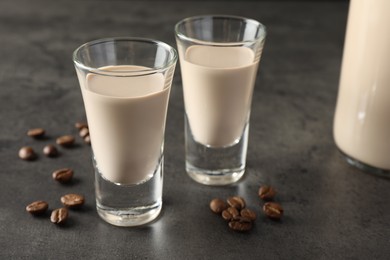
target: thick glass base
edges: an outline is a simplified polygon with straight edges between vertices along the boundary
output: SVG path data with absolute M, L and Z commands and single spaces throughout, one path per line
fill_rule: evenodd
M 241 169 L 232 170 L 224 171 L 210 171 L 202 169 L 197 168 L 187 163 L 186 166 L 186 170 L 188 175 L 194 180 L 199 183 L 207 185 L 216 185 L 214 186 L 226 185 L 231 184 L 236 182 L 242 178 L 245 172 L 245 168 Z
M 113 225 L 130 227 L 131 226 L 139 226 L 150 222 L 157 218 L 162 208 L 162 195 L 163 173 L 163 158 L 161 158 L 160 162 L 153 176 L 153 177 L 142 183 L 131 185 L 122 185 L 111 182 L 103 178 L 95 164 L 95 181 L 96 203 L 97 211 L 100 217 L 107 222 Z
M 365 172 L 383 177 L 385 177 L 390 178 L 390 170 L 387 170 L 374 167 L 364 163 L 351 157 L 347 155 L 341 151 L 342 154 L 347 162 L 351 165 Z
M 156 203 L 156 205 L 148 206 L 150 207 L 138 208 L 116 209 L 108 208 L 98 204 L 97 201 L 97 211 L 100 217 L 105 221 L 113 225 L 118 226 L 128 227 L 135 226 L 139 226 L 150 222 L 157 218 L 161 211 L 162 207 L 162 203 Z
M 227 185 L 237 182 L 244 174 L 245 170 L 247 146 L 248 142 L 248 134 L 249 124 L 247 123 L 244 128 L 243 132 L 239 139 L 233 144 L 227 147 L 215 148 L 206 146 L 196 141 L 193 136 L 187 119 L 187 117 L 185 122 L 186 154 L 186 171 L 191 178 L 197 182 L 207 185 Z

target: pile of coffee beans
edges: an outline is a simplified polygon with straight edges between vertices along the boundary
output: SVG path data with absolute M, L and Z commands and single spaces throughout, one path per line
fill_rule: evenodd
M 50 217 L 51 222 L 60 225 L 66 222 L 69 216 L 69 212 L 68 209 L 79 209 L 85 202 L 84 196 L 72 193 L 61 196 L 60 200 L 64 207 L 59 208 L 52 210 Z M 67 184 L 71 183 L 74 175 L 73 169 L 69 168 L 62 168 L 52 172 L 52 178 L 62 184 Z M 26 206 L 26 211 L 35 216 L 45 215 L 49 208 L 49 204 L 45 201 L 39 200 L 33 202 Z M 19 158 L 30 161 L 34 160 L 38 157 L 37 154 L 31 146 L 24 146 L 19 151 Z M 74 146 L 76 140 L 73 135 L 64 135 L 56 138 L 56 144 L 62 147 L 67 148 Z M 74 125 L 79 131 L 85 143 L 90 144 L 88 124 L 82 122 L 78 122 Z M 43 154 L 48 157 L 56 157 L 60 154 L 55 144 L 49 144 L 44 146 L 43 150 Z M 44 139 L 46 131 L 42 128 L 36 128 L 27 130 L 27 135 L 35 139 Z
M 215 213 L 221 215 L 224 220 L 228 222 L 228 226 L 234 231 L 243 232 L 251 230 L 254 222 L 256 218 L 256 214 L 252 209 L 246 208 L 246 204 L 245 200 L 241 197 L 237 196 L 232 196 L 227 199 L 226 202 L 222 199 L 218 198 L 213 199 L 210 203 L 210 209 Z
M 227 221 L 229 228 L 235 231 L 242 232 L 251 230 L 256 219 L 256 212 L 246 207 L 246 202 L 242 197 L 238 196 L 231 196 L 226 201 L 220 198 L 212 199 L 209 205 L 211 210 L 216 214 L 221 215 L 223 219 Z M 266 201 L 263 206 L 262 209 L 265 215 L 269 218 L 275 220 L 279 220 L 283 215 L 283 210 L 282 206 L 278 203 L 272 201 L 276 195 L 276 191 L 273 187 L 269 186 L 261 186 L 258 192 L 258 196 L 264 201 Z

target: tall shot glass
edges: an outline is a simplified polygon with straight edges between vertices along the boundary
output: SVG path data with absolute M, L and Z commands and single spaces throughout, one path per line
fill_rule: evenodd
M 73 59 L 80 85 L 87 117 L 91 139 L 93 164 L 95 172 L 95 186 L 97 211 L 101 218 L 114 225 L 121 226 L 138 226 L 154 220 L 160 213 L 162 206 L 163 165 L 163 151 L 165 126 L 168 103 L 172 79 L 177 59 L 177 53 L 173 48 L 162 42 L 148 39 L 134 38 L 113 38 L 98 40 L 86 43 L 74 51 Z
M 258 66 L 262 52 L 266 34 L 265 27 L 260 23 L 254 20 L 241 17 L 220 15 L 214 16 L 199 16 L 187 18 L 177 23 L 175 27 L 175 33 L 179 54 L 185 106 L 185 136 L 186 158 L 186 171 L 191 178 L 200 183 L 208 185 L 224 185 L 236 182 L 244 175 L 246 160 L 251 102 Z

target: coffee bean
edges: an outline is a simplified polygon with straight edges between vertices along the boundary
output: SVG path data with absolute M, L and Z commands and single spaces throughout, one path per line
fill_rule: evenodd
M 59 169 L 53 172 L 52 175 L 53 179 L 62 183 L 66 183 L 71 181 L 73 176 L 73 170 L 69 168 L 62 168 L 64 169 Z
M 85 199 L 84 198 L 82 195 L 74 194 L 68 194 L 61 197 L 61 202 L 62 202 L 64 206 L 71 208 L 75 208 L 79 207 L 84 204 Z
M 239 211 L 237 209 L 233 207 L 230 207 L 226 209 L 227 210 L 222 211 L 222 218 L 228 221 L 229 221 L 233 219 L 238 216 L 239 216 Z
M 32 147 L 26 146 L 25 146 L 20 149 L 18 154 L 21 159 L 26 160 L 32 160 L 36 159 L 37 156 Z
M 52 223 L 58 224 L 62 224 L 67 220 L 68 216 L 68 210 L 65 208 L 60 208 L 52 211 L 50 219 Z
M 91 142 L 90 136 L 88 134 L 85 138 L 84 136 L 84 141 L 86 144 L 90 144 Z
M 76 122 L 75 125 L 76 128 L 80 130 L 83 128 L 88 128 L 88 124 L 84 122 Z
M 26 211 L 34 215 L 39 215 L 44 213 L 48 208 L 48 203 L 44 201 L 35 201 L 26 206 Z
M 269 186 L 261 186 L 259 189 L 258 193 L 259 197 L 263 200 L 272 200 L 276 194 L 276 191 L 273 187 Z
M 252 227 L 252 222 L 248 221 L 250 222 L 235 220 L 231 221 L 230 221 L 228 225 L 232 230 L 242 232 L 249 231 Z
M 50 145 L 46 145 L 43 149 L 43 153 L 47 156 L 50 157 L 54 157 L 58 156 L 58 152 L 57 148 L 53 145 L 49 144 Z
M 79 135 L 83 138 L 84 138 L 89 135 L 89 129 L 86 127 L 85 127 L 81 129 L 79 133 Z
M 227 207 L 227 205 L 222 199 L 218 198 L 214 198 L 210 203 L 210 208 L 214 213 L 221 214 Z
M 246 217 L 244 217 L 239 215 L 235 217 L 234 216 L 232 220 L 234 221 L 238 221 L 242 223 L 247 222 L 252 222 L 252 220 Z
M 27 135 L 34 138 L 38 138 L 42 137 L 45 133 L 45 130 L 41 128 L 36 128 L 32 129 L 29 129 L 27 133 Z
M 234 217 L 238 216 L 240 214 L 238 210 L 236 209 L 238 208 L 233 207 L 229 207 L 228 209 L 227 207 L 227 211 Z
M 256 214 L 253 210 L 246 208 L 245 208 L 241 210 L 240 215 L 245 218 L 250 219 L 252 221 L 254 221 L 256 218 Z
M 244 209 L 246 204 L 245 201 L 242 197 L 236 196 L 232 196 L 234 197 L 229 197 L 227 200 L 227 202 L 230 206 L 235 208 L 239 210 L 243 209 L 243 207 Z
M 56 139 L 56 143 L 60 145 L 65 147 L 69 147 L 73 145 L 75 141 L 75 138 L 71 135 L 65 135 L 63 136 L 62 136 Z
M 267 217 L 274 219 L 279 219 L 282 217 L 283 213 L 283 209 L 281 205 L 277 203 L 273 202 L 268 202 L 263 205 L 263 210 Z
M 233 217 L 231 213 L 229 211 L 225 210 L 223 210 L 221 215 L 224 220 L 229 221 L 233 219 Z

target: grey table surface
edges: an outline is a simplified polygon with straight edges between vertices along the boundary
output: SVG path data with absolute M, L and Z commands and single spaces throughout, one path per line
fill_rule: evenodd
M 337 150 L 332 137 L 332 123 L 337 92 L 348 7 L 348 2 L 240 1 L 87 1 L 0 0 L 0 178 L 0 259 L 30 258 L 35 259 L 381 259 L 390 259 L 390 181 L 360 171 L 348 165 Z M 138 36 L 158 39 L 175 46 L 173 28 L 178 20 L 188 16 L 211 13 L 221 13 L 245 16 L 259 20 L 267 26 L 268 34 L 253 98 L 246 176 L 239 183 L 224 187 L 211 187 L 197 184 L 186 175 L 184 167 L 183 103 L 180 70 L 178 65 L 174 78 L 167 121 L 165 153 L 164 208 L 158 220 L 146 226 L 135 228 L 122 228 L 111 226 L 100 219 L 95 210 L 92 164 L 90 158 L 90 147 L 78 140 L 74 149 L 61 149 L 61 156 L 55 159 L 45 158 L 41 152 L 43 146 L 63 134 L 77 134 L 73 123 L 85 119 L 81 95 L 71 59 L 71 52 L 82 43 L 99 38 L 117 36 Z M 250 207 L 259 214 L 252 232 L 238 233 L 229 230 L 225 222 L 209 210 L 208 203 L 214 197 L 226 197 L 237 194 L 244 197 Z M 34 218 L 25 211 L 25 206 L 32 201 L 42 199 L 48 201 L 52 210 L 60 205 L 59 196 L 70 192 L 83 193 L 87 199 L 83 210 L 72 211 L 67 225 L 61 228 L 51 223 L 47 217 Z M 285 216 L 281 222 L 270 221 L 261 212 L 261 203 L 257 196 L 258 187 L 263 184 L 274 185 L 279 192 L 276 200 L 284 206 Z M 76 178 L 72 185 L 60 185 L 51 179 L 51 171 L 63 167 L 74 168 Z M 37 161 L 31 162 L 21 161 L 17 155 L 18 149 L 25 145 L 31 145 L 41 154 Z M 35 141 L 25 135 L 28 128 L 43 127 L 48 131 L 48 139 Z

